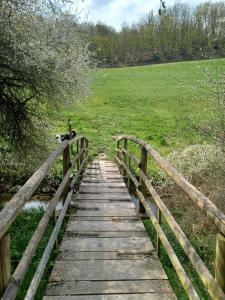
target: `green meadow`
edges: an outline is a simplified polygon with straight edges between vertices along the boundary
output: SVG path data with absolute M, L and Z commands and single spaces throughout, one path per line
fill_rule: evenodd
M 105 152 L 110 158 L 113 155 L 115 146 L 114 136 L 121 134 L 133 135 L 142 139 L 150 143 L 163 154 L 169 153 L 173 150 L 184 146 L 188 144 L 195 143 L 200 138 L 196 134 L 188 130 L 189 125 L 186 121 L 186 117 L 191 115 L 191 118 L 197 121 L 203 117 L 203 113 L 209 106 L 209 94 L 210 86 L 207 80 L 205 72 L 207 70 L 212 74 L 225 65 L 225 59 L 219 59 L 217 60 L 175 63 L 110 69 L 102 69 L 94 72 L 91 83 L 92 87 L 90 96 L 72 107 L 63 110 L 59 110 L 54 116 L 54 132 L 57 133 L 65 132 L 67 119 L 70 118 L 73 120 L 73 126 L 80 133 L 86 135 L 90 141 L 91 151 L 91 155 L 96 155 L 100 152 Z

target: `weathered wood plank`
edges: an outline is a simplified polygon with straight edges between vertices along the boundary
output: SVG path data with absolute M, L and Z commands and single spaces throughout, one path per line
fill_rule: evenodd
M 114 194 L 103 193 L 99 194 L 78 194 L 77 199 L 80 200 L 125 200 L 131 200 L 131 197 L 129 195 L 125 194 Z
M 91 203 L 95 204 L 96 203 L 100 204 L 102 203 L 115 204 L 115 205 L 119 203 L 131 203 L 131 200 L 129 199 L 121 199 L 123 200 L 117 199 L 99 199 L 101 200 L 96 199 L 92 199 L 88 200 L 90 199 L 76 200 L 77 199 L 73 200 L 73 204 L 71 205 L 76 205 L 88 203 L 91 204 Z
M 123 294 L 117 295 L 119 294 L 111 295 L 104 295 L 78 296 L 47 296 L 42 299 L 44 300 L 138 300 L 172 300 L 176 299 L 176 298 L 174 294 L 159 294 L 151 293 L 147 293 L 145 294 Z
M 143 224 L 139 219 L 139 221 L 131 220 L 125 220 L 105 221 L 100 221 L 102 222 L 96 221 L 90 221 L 92 222 L 86 221 L 75 221 L 71 220 L 73 221 L 69 221 L 68 227 L 68 231 L 74 230 L 72 231 L 145 231 L 145 228 Z
M 55 282 L 50 282 L 46 291 L 46 295 L 51 296 L 55 296 L 62 295 L 60 296 L 69 295 L 77 295 L 84 294 L 89 295 L 98 294 L 102 295 L 103 294 L 125 294 L 132 293 L 136 294 L 141 293 L 154 293 L 167 294 L 171 292 L 171 288 L 167 280 L 141 280 L 137 281 L 80 281 L 74 282 L 69 281 Z
M 119 193 L 127 195 L 129 195 L 129 194 L 126 187 L 113 187 L 95 186 L 81 186 L 79 192 L 80 193 L 106 193 L 115 194 Z
M 119 207 L 117 208 L 106 210 L 108 209 L 95 209 L 98 207 L 88 207 L 90 208 L 84 207 L 80 207 L 78 208 L 77 209 L 76 216 L 115 216 L 122 216 L 127 217 L 129 216 L 134 217 L 138 214 L 136 214 L 136 210 L 131 208 L 129 209 L 123 209 L 120 211 L 118 211 Z
M 98 238 L 96 237 L 103 238 L 111 238 L 138 237 L 148 237 L 147 233 L 144 231 L 105 231 L 107 232 L 101 231 L 67 231 L 67 234 L 66 232 L 65 237 L 72 237 L 77 238 L 75 237 L 85 238 L 89 237 Z
M 153 245 L 151 243 L 147 237 L 134 237 L 112 238 L 91 238 L 85 237 L 83 238 L 64 239 L 60 247 L 60 251 L 107 251 L 130 250 L 138 250 L 140 249 L 144 251 L 150 251 L 154 249 Z
M 83 296 L 79 295 L 75 296 L 47 296 L 42 299 L 45 300 L 138 300 L 173 300 L 177 299 L 173 293 L 167 294 L 146 293 L 145 293 L 143 294 L 124 294 L 104 295 L 99 295 Z
M 83 187 L 87 188 L 92 187 L 106 187 L 111 188 L 115 187 L 117 188 L 126 187 L 125 183 L 121 181 L 117 182 L 101 181 L 103 182 L 84 182 L 86 181 L 82 182 L 80 187 L 82 187 L 83 189 Z
M 129 209 L 135 209 L 135 207 L 134 203 L 130 202 L 126 202 L 106 203 L 102 203 L 89 201 L 89 202 L 84 203 L 82 202 L 77 203 L 77 210 L 82 210 L 83 208 L 92 209 L 93 207 L 93 210 L 107 210 L 105 209 L 111 210 L 115 209 L 119 211 L 122 209 L 126 210 Z M 77 211 L 76 214 L 77 216 Z
M 104 183 L 111 184 L 116 183 L 120 183 L 124 182 L 122 178 L 114 178 L 110 179 L 98 178 L 93 177 L 95 176 L 91 177 L 86 177 L 84 176 L 82 180 L 82 183 L 97 183 L 99 184 Z
M 72 251 L 68 252 L 64 251 L 65 252 L 59 252 L 58 256 L 57 256 L 56 260 L 61 261 L 68 261 L 89 260 L 133 260 L 154 259 L 158 259 L 154 250 L 142 254 L 138 254 L 134 255 L 135 254 L 129 255 L 131 254 L 118 255 L 118 252 L 80 252 Z
M 101 260 L 97 260 L 91 261 L 56 261 L 50 278 L 50 282 L 74 281 L 83 280 L 92 280 L 97 281 L 102 280 L 106 281 L 123 280 L 134 280 L 155 279 L 153 280 L 162 279 L 167 279 L 167 276 L 161 266 L 159 260 L 106 260 L 108 261 Z
M 117 174 L 108 174 L 110 173 L 105 174 L 101 173 L 103 174 L 94 174 L 90 172 L 86 173 L 84 173 L 83 177 L 87 179 L 88 178 L 99 179 L 103 180 L 101 179 L 108 180 L 108 179 L 111 180 L 118 179 L 123 180 L 123 177 L 121 175 Z
M 125 220 L 135 220 L 135 221 L 139 220 L 139 217 L 137 215 L 133 216 L 77 216 L 77 215 L 73 217 L 72 216 L 73 220 L 88 221 L 108 221 Z

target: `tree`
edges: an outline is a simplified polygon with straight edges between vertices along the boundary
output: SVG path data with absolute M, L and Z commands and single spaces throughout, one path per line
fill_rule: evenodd
M 0 0 L 0 104 L 1 108 L 0 115 L 0 137 L 5 145 L 16 147 L 22 147 L 23 151 L 25 146 L 31 145 L 36 146 L 40 145 L 40 137 L 44 136 L 43 131 L 45 127 L 44 119 L 47 109 L 57 106 L 64 105 L 66 101 L 72 101 L 83 95 L 87 94 L 88 90 L 88 79 L 90 60 L 90 56 L 86 45 L 79 32 L 75 16 L 68 15 L 64 5 L 66 1 L 36 0 Z

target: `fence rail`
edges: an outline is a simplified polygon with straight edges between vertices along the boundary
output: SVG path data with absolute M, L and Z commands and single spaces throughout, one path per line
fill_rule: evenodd
M 4 300 L 11 300 L 15 299 L 18 290 L 25 276 L 32 259 L 44 233 L 50 220 L 56 216 L 56 207 L 62 195 L 64 199 L 64 204 L 58 219 L 55 221 L 55 225 L 44 253 L 27 293 L 25 300 L 33 299 L 55 243 L 68 207 L 71 202 L 74 188 L 79 186 L 80 179 L 88 159 L 88 140 L 83 136 L 78 136 L 70 140 L 62 142 L 59 146 L 49 157 L 5 206 L 0 213 L 0 297 Z M 10 257 L 10 236 L 8 231 L 15 220 L 22 210 L 24 206 L 41 184 L 50 170 L 55 164 L 60 155 L 63 155 L 63 179 L 56 192 L 49 204 L 34 233 L 24 253 L 13 274 L 11 276 Z M 76 142 L 76 152 L 75 154 L 73 148 Z M 74 167 L 76 167 L 75 177 L 73 174 Z
M 225 215 L 205 196 L 191 184 L 155 150 L 148 144 L 143 141 L 131 136 L 122 135 L 117 138 L 117 145 L 115 158 L 121 170 L 123 175 L 127 177 L 128 188 L 130 188 L 130 182 L 132 181 L 139 200 L 139 211 L 146 214 L 150 219 L 157 233 L 157 242 L 156 249 L 159 256 L 160 254 L 160 242 L 167 253 L 176 272 L 190 300 L 191 299 L 200 299 L 187 274 L 183 268 L 163 230 L 161 223 L 161 215 L 163 216 L 174 234 L 177 240 L 189 259 L 202 282 L 212 299 L 225 299 L 225 219 Z M 189 197 L 212 222 L 218 230 L 217 238 L 216 269 L 216 278 L 214 278 L 172 215 L 151 183 L 147 170 L 147 163 L 149 155 L 158 165 Z M 128 141 L 140 146 L 140 160 L 135 157 L 128 149 Z M 157 216 L 155 216 L 146 198 L 147 191 L 152 197 L 157 207 L 158 211 Z M 138 170 L 138 174 L 132 173 L 131 160 Z

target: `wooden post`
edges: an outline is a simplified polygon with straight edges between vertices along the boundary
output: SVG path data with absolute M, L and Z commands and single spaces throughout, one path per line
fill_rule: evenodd
M 128 178 L 128 190 L 131 191 L 131 180 L 129 175 Z M 128 167 L 131 172 L 130 168 L 131 170 L 131 159 L 129 156 L 128 161 Z
M 125 164 L 126 166 L 127 164 L 127 157 L 126 153 L 123 153 L 123 160 Z M 124 149 L 127 150 L 128 148 L 128 143 L 127 139 L 124 139 Z M 122 174 L 125 178 L 127 175 L 127 173 L 125 169 L 123 167 L 123 174 Z
M 120 142 L 118 139 L 117 144 L 117 149 L 121 150 L 120 149 Z M 117 166 L 119 167 L 120 172 L 122 172 L 122 166 L 121 165 Z M 118 152 L 115 154 L 118 155 L 119 158 L 121 158 L 120 155 L 120 153 Z
M 79 170 L 80 166 L 80 159 L 78 159 L 77 162 L 77 172 Z M 80 149 L 79 144 L 79 140 L 77 140 L 77 154 L 78 154 L 80 150 L 78 149 Z
M 8 232 L 0 241 L 0 297 L 2 296 L 10 280 L 11 274 L 11 246 L 10 235 Z
M 72 123 L 71 119 L 68 119 L 68 128 L 70 140 L 73 138 L 72 133 Z M 72 158 L 73 152 L 73 143 L 70 148 L 71 148 L 71 154 L 70 152 Z
M 216 249 L 216 254 L 215 273 L 215 277 L 218 284 L 225 294 L 225 236 L 224 236 L 220 233 L 217 234 Z
M 71 119 L 68 119 L 68 127 L 69 131 L 70 139 L 72 139 L 72 124 Z
M 117 149 L 120 149 L 120 141 L 117 141 Z
M 85 144 L 85 139 L 83 138 L 81 138 L 81 142 L 80 149 L 81 150 L 84 148 Z M 84 153 L 82 153 L 80 160 L 80 164 L 83 162 L 84 158 Z
M 78 141 L 77 139 L 77 155 L 79 153 L 80 149 L 79 139 Z M 80 159 L 78 159 L 77 162 L 77 173 L 79 171 L 80 165 Z M 80 178 L 78 178 L 76 185 L 76 187 L 80 185 Z
M 86 147 L 87 151 L 86 149 L 85 159 L 86 158 L 88 157 L 88 153 L 89 141 L 86 139 L 85 138 Z
M 161 243 L 158 232 L 157 234 L 157 238 L 156 247 L 156 251 L 159 258 L 160 256 L 160 245 Z M 160 226 L 161 226 L 161 212 L 159 208 L 158 207 L 157 215 L 157 219 Z
M 57 212 L 56 208 L 55 208 L 52 215 L 50 219 L 50 221 L 53 227 L 54 228 L 57 222 Z M 54 249 L 55 250 L 57 250 L 58 246 L 58 239 L 57 237 L 55 242 Z
M 80 152 L 85 146 L 85 138 L 81 138 L 80 147 Z M 85 154 L 83 152 L 80 158 L 80 166 L 82 164 L 85 158 Z M 83 173 L 83 169 L 80 174 L 82 177 Z
M 147 152 L 145 148 L 143 146 L 141 149 L 141 164 L 140 168 L 143 172 L 146 176 L 147 174 Z M 140 176 L 139 183 L 140 181 L 140 186 L 139 188 L 143 195 L 146 196 L 146 188 L 145 184 L 141 178 Z M 141 201 L 139 199 L 139 213 L 145 214 L 145 209 Z
M 70 166 L 70 146 L 68 145 L 65 149 L 63 153 L 63 177 L 65 176 Z M 67 198 L 68 188 L 70 183 L 68 183 L 65 188 L 63 194 L 63 199 L 65 202 L 66 196 Z

